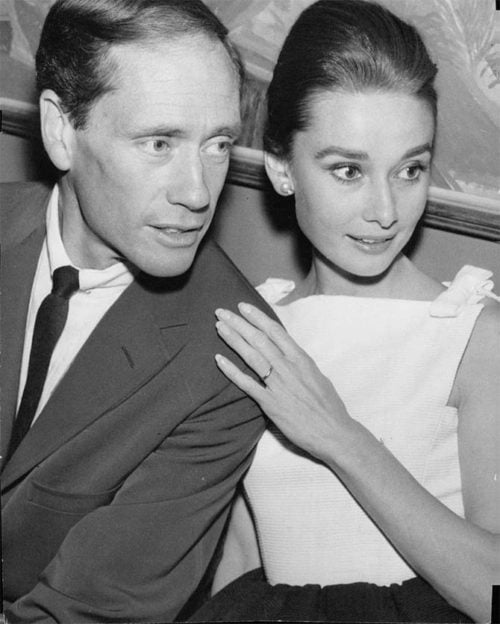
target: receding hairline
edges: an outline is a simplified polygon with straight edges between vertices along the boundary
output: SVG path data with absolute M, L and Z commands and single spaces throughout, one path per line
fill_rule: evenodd
M 180 32 L 167 39 L 160 34 L 151 33 L 151 35 L 134 40 L 119 42 L 113 42 L 106 45 L 106 57 L 101 60 L 113 62 L 113 54 L 115 50 L 130 48 L 139 48 L 153 51 L 162 48 L 168 49 L 170 46 L 174 52 L 177 45 L 186 42 L 191 44 L 198 42 L 211 44 L 214 49 L 219 48 L 225 53 L 229 68 L 230 66 L 239 83 L 240 79 L 239 68 L 235 63 L 223 41 L 216 36 L 203 31 L 195 31 L 191 32 Z
M 97 70 L 101 75 L 106 86 L 102 93 L 93 102 L 90 108 L 99 100 L 115 90 L 119 88 L 120 74 L 120 59 L 114 52 L 121 49 L 140 48 L 146 50 L 152 50 L 171 47 L 174 49 L 176 45 L 184 41 L 191 43 L 198 41 L 201 42 L 210 43 L 214 48 L 218 48 L 224 51 L 227 61 L 228 71 L 234 76 L 236 89 L 241 89 L 241 78 L 237 67 L 223 42 L 217 37 L 202 31 L 194 32 L 180 32 L 173 37 L 167 40 L 159 34 L 128 41 L 110 43 L 106 45 L 104 52 L 99 61 L 99 67 Z

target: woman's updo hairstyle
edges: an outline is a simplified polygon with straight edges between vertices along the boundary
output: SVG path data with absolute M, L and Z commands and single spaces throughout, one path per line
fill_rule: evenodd
M 264 149 L 280 158 L 289 158 L 295 133 L 306 129 L 309 121 L 309 107 L 313 96 L 321 92 L 339 90 L 350 93 L 377 90 L 403 93 L 421 98 L 429 104 L 435 120 L 437 113 L 437 97 L 433 84 L 437 69 L 430 57 L 420 36 L 414 27 L 402 21 L 388 10 L 378 4 L 362 0 L 320 0 L 303 11 L 289 32 L 279 56 L 267 94 L 268 113 L 264 136 Z

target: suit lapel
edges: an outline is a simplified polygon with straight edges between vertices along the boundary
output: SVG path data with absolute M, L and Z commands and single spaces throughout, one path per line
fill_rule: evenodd
M 32 284 L 45 234 L 43 223 L 18 244 L 2 251 L 2 297 L 3 301 L 1 319 L 2 353 L 2 417 L 1 454 L 5 457 L 16 409 L 19 379 L 23 348 L 25 327 Z
M 187 341 L 187 321 L 183 290 L 174 288 L 167 291 L 154 287 L 158 280 L 152 279 L 134 282 L 116 302 L 101 321 L 78 354 L 31 429 L 25 437 L 6 467 L 2 478 L 3 486 L 7 487 L 67 441 L 92 424 L 94 420 L 138 390 L 173 358 Z

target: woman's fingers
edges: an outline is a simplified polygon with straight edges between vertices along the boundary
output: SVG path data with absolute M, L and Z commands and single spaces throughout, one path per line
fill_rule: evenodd
M 245 319 L 249 321 L 253 326 L 265 333 L 268 338 L 278 347 L 282 354 L 291 359 L 297 355 L 298 348 L 296 344 L 291 338 L 286 330 L 277 322 L 272 319 L 258 308 L 245 302 L 238 304 L 239 310 Z
M 272 358 L 283 356 L 289 357 L 295 354 L 297 347 L 284 328 L 277 322 L 272 319 L 259 309 L 246 303 L 240 303 L 238 306 L 242 316 L 221 308 L 215 311 L 218 318 L 224 321 L 242 336 L 248 343 L 261 352 L 264 356 Z
M 270 364 L 269 360 L 245 340 L 238 331 L 233 329 L 231 325 L 220 319 L 216 324 L 217 331 L 223 339 L 259 376 L 264 377 L 268 372 Z
M 244 373 L 228 359 L 220 354 L 216 354 L 215 359 L 218 366 L 225 376 L 244 392 L 260 404 L 264 398 L 266 391 L 266 389 L 249 376 Z
M 269 375 L 270 371 L 276 371 L 291 384 L 303 374 L 310 375 L 311 362 L 309 356 L 299 347 L 282 326 L 257 308 L 247 303 L 241 303 L 238 307 L 244 317 L 224 309 L 216 309 L 217 320 L 216 327 L 219 334 L 234 351 L 265 381 Z
M 277 358 L 283 355 L 281 351 L 274 342 L 268 335 L 265 329 L 261 329 L 239 315 L 228 310 L 218 309 L 215 314 L 219 320 L 223 322 L 223 326 L 227 327 L 230 331 L 239 335 L 239 337 L 245 341 L 247 345 L 257 352 L 263 357 L 269 360 Z M 243 347 L 242 343 L 238 344 Z

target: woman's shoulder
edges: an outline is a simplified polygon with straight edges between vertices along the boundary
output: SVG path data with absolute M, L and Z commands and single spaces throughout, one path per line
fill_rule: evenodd
M 485 302 L 482 310 L 478 317 L 474 327 L 466 353 L 469 359 L 479 360 L 483 362 L 500 363 L 500 305 L 490 300 Z
M 485 395 L 491 392 L 491 388 L 495 386 L 498 400 L 498 379 L 500 375 L 500 304 L 490 300 L 485 302 L 483 308 L 477 318 L 458 370 L 452 396 L 452 404 L 457 405 L 468 397 Z

